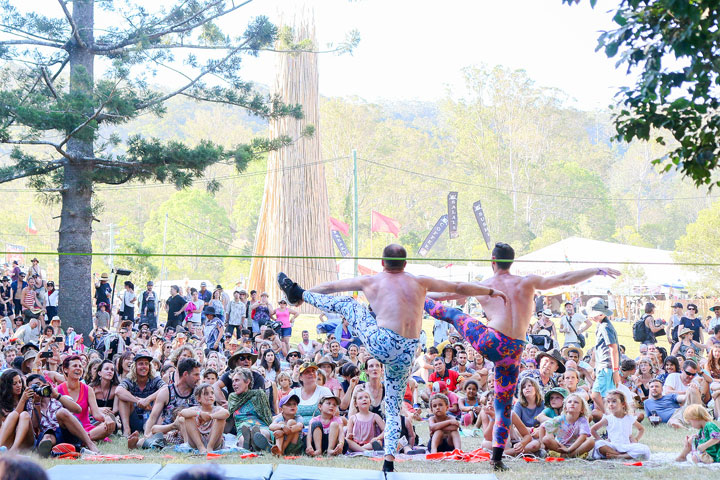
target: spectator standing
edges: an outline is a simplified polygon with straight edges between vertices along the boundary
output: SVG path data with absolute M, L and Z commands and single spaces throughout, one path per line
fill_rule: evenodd
M 177 329 L 178 326 L 181 325 L 184 317 L 183 312 L 187 302 L 180 294 L 180 289 L 177 285 L 173 285 L 170 290 L 171 296 L 167 301 L 165 307 L 168 317 L 166 325 L 166 329 L 169 328 Z
M 130 281 L 125 281 L 124 284 L 125 291 L 123 293 L 123 299 L 122 303 L 123 307 L 121 314 L 121 320 L 129 320 L 134 322 L 135 316 L 135 305 L 137 302 L 137 297 L 134 291 L 134 284 Z
M 57 315 L 58 302 L 59 292 L 55 287 L 55 283 L 52 281 L 48 281 L 47 284 L 47 305 L 46 303 L 47 318 L 51 319 Z
M 582 336 L 591 326 L 591 321 L 580 313 L 575 311 L 574 305 L 570 302 L 566 302 L 565 307 L 566 313 L 561 318 L 560 332 L 565 334 L 564 339 L 563 348 L 572 346 L 576 347 L 583 348 L 585 342 L 581 345 L 578 336 Z
M 103 272 L 98 281 L 97 275 L 93 274 L 94 281 L 96 290 L 95 293 L 96 306 L 101 303 L 110 304 L 110 297 L 112 289 L 108 281 L 109 275 L 105 272 Z
M 156 293 L 152 290 L 154 285 L 152 281 L 147 281 L 146 290 L 143 292 L 141 302 L 141 323 L 145 323 L 149 325 L 150 329 L 153 330 L 157 328 L 157 306 L 158 302 Z
M 704 343 L 703 336 L 703 331 L 704 327 L 700 319 L 697 317 L 698 309 L 697 305 L 690 303 L 692 304 L 688 304 L 687 309 L 685 316 L 681 318 L 681 323 L 682 327 L 679 328 L 685 327 L 691 329 L 693 332 L 693 340 L 700 343 Z
M 672 305 L 672 313 L 666 327 L 667 329 L 666 335 L 670 344 L 673 345 L 678 341 L 677 333 L 679 325 L 681 324 L 681 319 L 683 315 L 683 309 L 684 307 L 682 303 L 677 302 Z
M 619 370 L 620 362 L 617 333 L 609 318 L 612 313 L 603 299 L 597 297 L 589 299 L 586 306 L 587 318 L 598 323 L 596 331 L 595 360 L 595 379 L 591 395 L 597 411 L 601 414 L 605 411 L 604 406 L 604 399 L 609 392 L 617 388 L 621 383 Z
M 237 290 L 233 292 L 233 300 L 227 304 L 227 333 L 236 338 L 240 338 L 242 330 L 247 328 L 247 292 L 244 290 Z

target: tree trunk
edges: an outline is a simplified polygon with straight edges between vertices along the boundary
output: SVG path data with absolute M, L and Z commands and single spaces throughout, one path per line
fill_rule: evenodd
M 76 332 L 87 334 L 92 328 L 91 273 L 92 257 L 88 255 L 61 255 L 65 253 L 92 253 L 92 169 L 81 162 L 71 162 L 64 170 L 61 217 L 58 248 L 59 256 L 59 290 L 58 309 L 64 328 L 73 327 Z M 69 93 L 92 93 L 94 80 L 94 55 L 73 40 L 70 50 L 69 62 L 70 66 Z M 74 0 L 72 15 L 81 37 L 87 46 L 93 43 L 94 16 L 94 0 Z M 68 151 L 73 157 L 93 157 L 93 142 L 74 139 L 68 141 Z
M 321 164 L 303 167 L 301 165 L 320 161 L 319 129 L 313 137 L 302 139 L 290 146 L 269 154 L 267 165 L 268 170 L 255 243 L 255 255 L 330 256 L 333 252 L 329 228 L 329 207 L 324 168 Z M 270 136 L 288 135 L 297 139 L 306 124 L 319 125 L 319 107 L 317 54 L 302 53 L 295 55 L 284 54 L 279 57 L 279 71 L 274 90 L 286 104 L 302 104 L 305 117 L 302 121 L 284 117 L 270 122 Z M 270 259 L 254 258 L 251 267 L 249 287 L 269 293 L 271 301 L 277 302 L 281 294 L 276 282 L 276 276 L 279 271 L 284 271 L 301 285 L 308 288 L 316 284 L 337 279 L 336 263 L 332 260 L 284 259 Z M 299 39 L 309 38 L 315 42 L 314 27 L 302 19 L 295 32 Z M 304 306 L 304 311 L 317 311 Z

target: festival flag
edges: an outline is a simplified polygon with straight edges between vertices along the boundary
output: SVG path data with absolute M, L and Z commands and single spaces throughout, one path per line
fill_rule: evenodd
M 332 217 L 330 217 L 330 227 L 332 231 L 338 231 L 343 233 L 346 237 L 349 233 L 349 225 L 339 220 Z
M 448 225 L 448 216 L 444 213 L 438 220 L 426 238 L 418 251 L 418 255 L 425 257 L 437 241 L 447 227 Z
M 479 226 L 488 250 L 490 250 L 490 246 L 491 240 L 487 223 L 481 204 L 481 201 L 477 200 L 473 205 L 473 211 L 475 215 L 477 222 Z
M 350 252 L 343 239 L 340 233 L 340 231 L 333 229 L 331 233 L 332 238 L 338 249 L 343 257 L 346 257 L 350 255 Z
M 37 235 L 38 231 L 35 226 L 31 216 L 30 214 L 28 218 L 27 229 L 27 233 L 33 235 Z
M 449 192 L 447 197 L 448 209 L 448 224 L 449 238 L 453 239 L 458 237 L 458 217 L 457 208 L 458 192 Z
M 385 216 L 373 210 L 371 213 L 371 232 L 381 232 L 392 233 L 397 239 L 400 228 L 400 223 L 392 218 Z

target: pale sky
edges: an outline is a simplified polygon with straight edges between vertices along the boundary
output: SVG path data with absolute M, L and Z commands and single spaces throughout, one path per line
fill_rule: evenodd
M 600 0 L 594 10 L 583 0 L 581 5 L 566 6 L 559 0 L 361 0 L 353 2 L 342 0 L 314 0 L 306 3 L 313 5 L 320 46 L 330 41 L 343 39 L 346 31 L 358 29 L 361 36 L 360 44 L 352 56 L 322 55 L 320 62 L 320 93 L 326 96 L 358 96 L 370 101 L 381 99 L 396 100 L 406 99 L 433 100 L 443 97 L 449 86 L 456 95 L 463 86 L 461 68 L 484 63 L 490 66 L 499 65 L 526 70 L 540 86 L 561 88 L 582 109 L 604 108 L 610 103 L 618 87 L 629 82 L 623 69 L 614 69 L 615 60 L 608 59 L 602 51 L 596 52 L 598 32 L 612 27 L 611 16 L 607 12 L 619 2 L 611 0 Z M 274 77 L 273 62 L 262 56 L 259 60 L 248 61 L 246 67 L 256 81 L 271 85 Z M 243 15 L 269 14 L 275 20 L 275 5 L 288 12 L 296 1 L 253 1 Z
M 320 59 L 320 93 L 325 96 L 357 96 L 369 101 L 386 100 L 436 100 L 445 96 L 449 88 L 453 97 L 463 94 L 461 68 L 484 63 L 491 67 L 497 65 L 526 70 L 539 86 L 559 88 L 571 98 L 571 104 L 583 109 L 605 108 L 610 102 L 618 87 L 629 83 L 623 69 L 615 69 L 613 60 L 607 59 L 603 52 L 595 52 L 598 32 L 613 25 L 607 11 L 619 4 L 617 0 L 599 0 L 595 10 L 591 9 L 588 0 L 582 0 L 581 5 L 568 6 L 557 0 L 255 0 L 220 22 L 223 29 L 232 36 L 242 33 L 251 17 L 264 14 L 277 22 L 281 11 L 288 17 L 304 3 L 314 9 L 320 49 L 332 41 L 342 41 L 351 29 L 360 30 L 361 42 L 352 56 L 322 55 Z M 262 53 L 259 58 L 245 57 L 243 78 L 271 86 L 275 76 L 273 53 Z M 18 8 L 61 16 L 62 12 L 56 2 L 50 0 L 12 1 Z M 187 80 L 163 75 L 156 82 L 171 87 Z M 96 26 L 101 27 L 108 16 L 96 5 Z M 157 3 L 172 4 L 177 0 L 152 0 Z

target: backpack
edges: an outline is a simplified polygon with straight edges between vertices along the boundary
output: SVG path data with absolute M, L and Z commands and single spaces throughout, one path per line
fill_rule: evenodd
M 648 315 L 647 314 L 642 316 L 639 320 L 634 323 L 632 328 L 633 334 L 633 340 L 641 343 L 649 339 L 648 330 L 645 324 L 645 321 Z

